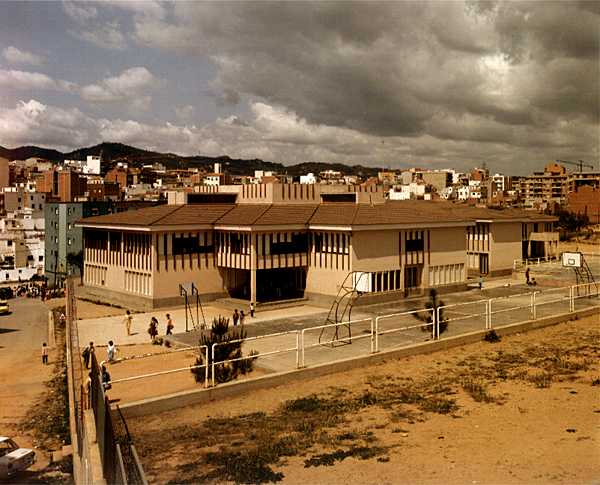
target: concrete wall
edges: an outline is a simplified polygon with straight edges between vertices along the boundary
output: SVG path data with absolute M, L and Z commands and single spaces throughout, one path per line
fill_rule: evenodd
M 500 274 L 505 273 L 509 274 L 512 271 L 514 260 L 521 258 L 522 250 L 521 233 L 522 229 L 521 222 L 495 222 L 490 225 L 491 236 L 490 245 L 489 268 L 491 274 Z
M 400 230 L 376 230 L 374 231 L 362 231 L 354 232 L 352 236 L 352 269 L 355 271 L 365 271 L 370 272 L 400 269 L 399 242 Z

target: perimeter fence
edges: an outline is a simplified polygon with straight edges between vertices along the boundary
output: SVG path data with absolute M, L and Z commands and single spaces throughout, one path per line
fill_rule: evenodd
M 77 308 L 73 280 L 68 278 L 66 286 L 66 341 L 70 388 L 69 393 L 72 405 L 77 443 L 77 455 L 82 471 L 80 478 L 82 483 L 90 483 L 89 452 L 90 441 L 93 437 L 86 436 L 85 409 L 93 409 L 95 428 L 95 439 L 99 447 L 103 476 L 107 483 L 121 485 L 147 485 L 145 475 L 127 428 L 126 422 L 119 409 L 112 410 L 104 388 L 111 385 L 107 379 L 102 379 L 102 370 L 93 352 L 90 357 L 91 368 L 85 381 L 83 367 L 80 354 L 77 319 Z

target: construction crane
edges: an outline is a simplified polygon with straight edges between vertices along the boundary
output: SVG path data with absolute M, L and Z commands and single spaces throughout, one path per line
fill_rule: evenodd
M 567 164 L 574 165 L 579 167 L 579 172 L 582 172 L 583 167 L 585 167 L 589 168 L 593 170 L 594 166 L 590 164 L 587 164 L 585 161 L 581 160 L 576 161 L 578 162 L 563 160 L 556 160 L 557 163 L 562 163 Z

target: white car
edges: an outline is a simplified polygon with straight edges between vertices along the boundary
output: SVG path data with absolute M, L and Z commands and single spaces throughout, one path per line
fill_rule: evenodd
M 35 453 L 33 450 L 25 448 L 21 448 L 11 439 L 0 435 L 0 479 L 5 479 L 10 477 L 21 471 L 25 470 L 35 463 Z

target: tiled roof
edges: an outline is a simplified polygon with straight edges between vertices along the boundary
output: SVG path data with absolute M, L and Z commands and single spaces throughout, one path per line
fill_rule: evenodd
M 187 205 L 164 205 L 100 216 L 96 216 L 82 219 L 77 223 L 88 224 L 96 224 L 122 226 L 144 226 L 173 225 L 212 224 L 220 217 L 235 207 L 233 204 L 204 204 L 200 205 L 191 204 Z
M 240 204 L 235 206 L 232 210 L 225 214 L 215 222 L 219 225 L 241 226 L 242 225 L 252 225 L 270 208 L 270 204 Z
M 292 204 L 288 205 L 271 205 L 268 210 L 261 215 L 254 223 L 256 225 L 303 225 L 308 224 L 318 205 L 301 205 Z
M 304 225 L 353 226 L 415 224 L 453 222 L 473 222 L 477 220 L 487 220 L 500 221 L 505 220 L 544 221 L 557 220 L 552 216 L 548 216 L 529 211 L 514 209 L 497 210 L 453 204 L 445 201 L 409 201 L 389 201 L 379 204 L 327 203 L 316 205 L 290 204 L 210 204 L 164 205 L 113 214 L 82 219 L 78 222 L 84 225 L 91 224 L 122 226 L 163 226 L 216 224 L 222 226 L 253 226 Z

